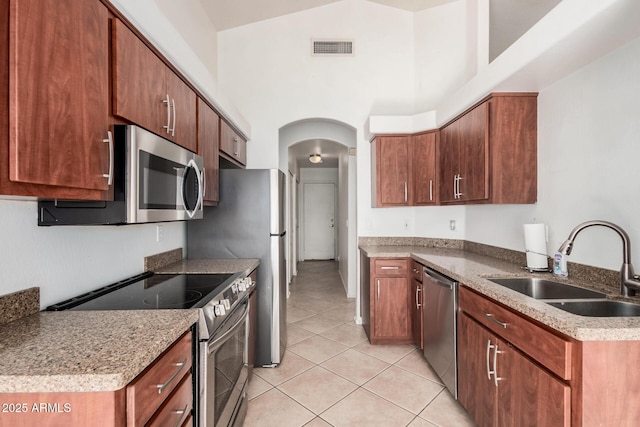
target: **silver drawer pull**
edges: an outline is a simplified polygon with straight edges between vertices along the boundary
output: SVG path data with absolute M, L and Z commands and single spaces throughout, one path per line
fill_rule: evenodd
M 493 322 L 504 328 L 507 328 L 507 323 L 501 322 L 495 319 L 492 314 L 486 313 L 484 313 L 484 316 Z
M 168 381 L 162 384 L 157 384 L 158 392 L 158 394 L 161 394 L 167 386 L 169 386 L 176 378 L 185 366 L 187 361 L 186 357 L 183 362 L 176 363 L 173 365 L 178 366 L 178 370 L 168 379 Z
M 381 269 L 384 270 L 397 270 L 401 268 L 398 266 L 381 266 Z
M 176 410 L 172 412 L 176 414 L 181 416 L 179 418 L 175 425 L 175 427 L 177 427 L 181 426 L 185 417 L 185 414 L 189 413 L 187 411 L 189 404 L 187 403 L 184 408 L 185 409 L 180 410 Z

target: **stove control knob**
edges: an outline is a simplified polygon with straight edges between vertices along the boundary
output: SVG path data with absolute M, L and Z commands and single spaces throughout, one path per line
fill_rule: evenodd
M 220 317 L 225 315 L 226 313 L 225 305 L 221 304 L 215 304 L 213 307 L 214 314 L 216 317 Z
M 237 294 L 239 289 L 239 284 L 237 283 L 233 283 L 231 287 L 232 291 L 233 294 Z
M 243 280 L 239 281 L 237 287 L 238 287 L 238 291 L 243 292 L 245 292 L 247 288 L 246 285 L 244 278 Z
M 222 304 L 225 310 L 230 310 L 231 306 L 229 299 L 225 299 L 227 298 L 220 300 L 220 304 Z

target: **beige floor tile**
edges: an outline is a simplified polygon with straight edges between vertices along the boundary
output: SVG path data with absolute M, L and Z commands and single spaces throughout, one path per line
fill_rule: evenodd
M 315 367 L 292 379 L 279 386 L 279 389 L 299 403 L 316 414 L 319 414 L 346 396 L 357 388 L 356 385 L 329 371 L 320 367 Z
M 292 324 L 288 324 L 287 327 L 287 346 L 290 346 L 310 337 L 316 335 L 312 332 Z
M 273 385 L 269 383 L 257 375 L 253 374 L 248 384 L 247 392 L 247 396 L 248 400 L 252 400 L 252 399 L 269 390 L 273 388 Z
M 308 423 L 303 426 L 305 427 L 332 427 L 332 426 L 321 418 L 317 417 Z
M 320 334 L 322 336 L 333 340 L 347 346 L 352 347 L 367 340 L 367 338 L 363 328 L 359 325 L 343 324 L 326 331 Z
M 417 417 L 406 427 L 439 427 L 419 417 Z M 455 426 L 448 426 L 451 427 L 457 427 Z
M 423 351 L 419 349 L 416 349 L 394 364 L 396 366 L 421 376 L 435 382 L 442 384 L 442 382 L 438 376 L 428 363 L 424 357 Z
M 356 313 L 355 308 L 350 305 L 346 305 L 344 306 L 338 307 L 328 311 L 324 312 L 318 314 L 325 317 L 355 324 L 355 315 Z
M 372 345 L 367 341 L 354 347 L 354 349 L 372 356 L 389 363 L 392 364 L 398 361 L 413 351 L 415 347 L 408 345 Z
M 301 320 L 292 324 L 296 326 L 310 331 L 316 334 L 319 334 L 337 326 L 343 323 L 341 321 L 320 316 L 314 314 L 314 316 Z
M 384 371 L 368 382 L 362 387 L 417 415 L 442 391 L 443 386 L 425 379 L 417 375 L 391 365 L 391 367 Z
M 336 342 L 320 336 L 316 335 L 289 347 L 289 351 L 294 353 L 316 364 L 319 364 L 338 354 L 343 352 L 349 348 Z
M 476 425 L 464 409 L 451 395 L 445 388 L 418 416 L 440 427 L 475 427 Z
M 287 350 L 285 353 L 281 364 L 274 368 L 254 368 L 254 373 L 271 384 L 276 386 L 292 378 L 313 367 L 314 363 L 298 355 Z
M 325 362 L 321 366 L 353 382 L 358 385 L 362 385 L 390 366 L 388 363 L 354 350 L 350 349 L 345 352 L 340 354 Z
M 287 306 L 287 323 L 293 323 L 313 316 L 317 313 L 312 312 L 293 306 Z
M 363 389 L 359 389 L 354 392 L 323 413 L 321 417 L 335 427 L 352 427 L 357 426 L 378 427 L 404 427 L 415 417 L 409 412 L 404 410 L 381 398 Z
M 312 420 L 315 416 L 309 411 L 277 389 L 272 389 L 250 401 L 243 427 L 299 427 Z

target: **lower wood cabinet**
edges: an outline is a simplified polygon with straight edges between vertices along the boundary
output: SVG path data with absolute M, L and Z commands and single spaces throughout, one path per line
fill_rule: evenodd
M 410 260 L 406 258 L 374 258 L 370 259 L 365 256 L 363 264 L 369 266 L 369 272 L 361 277 L 361 295 L 363 295 L 361 310 L 363 317 L 363 324 L 368 337 L 371 344 L 409 344 L 413 342 L 411 309 L 412 299 L 411 287 L 409 277 L 409 266 Z M 368 297 L 363 297 L 366 291 Z
M 112 392 L 1 393 L 0 395 L 0 427 L 81 427 L 90 427 L 191 426 L 194 397 L 192 375 L 192 332 L 188 331 L 172 345 L 126 387 Z

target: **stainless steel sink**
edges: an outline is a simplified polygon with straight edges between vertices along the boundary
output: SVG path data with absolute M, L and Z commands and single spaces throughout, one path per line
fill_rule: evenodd
M 640 305 L 619 301 L 603 300 L 597 301 L 575 301 L 549 302 L 549 305 L 553 306 L 574 314 L 593 317 L 615 317 L 640 316 Z
M 520 277 L 522 278 L 489 278 L 490 281 L 536 299 L 541 300 L 555 300 L 578 299 L 601 299 L 606 298 L 605 294 L 598 292 L 562 283 L 544 279 L 536 278 Z

